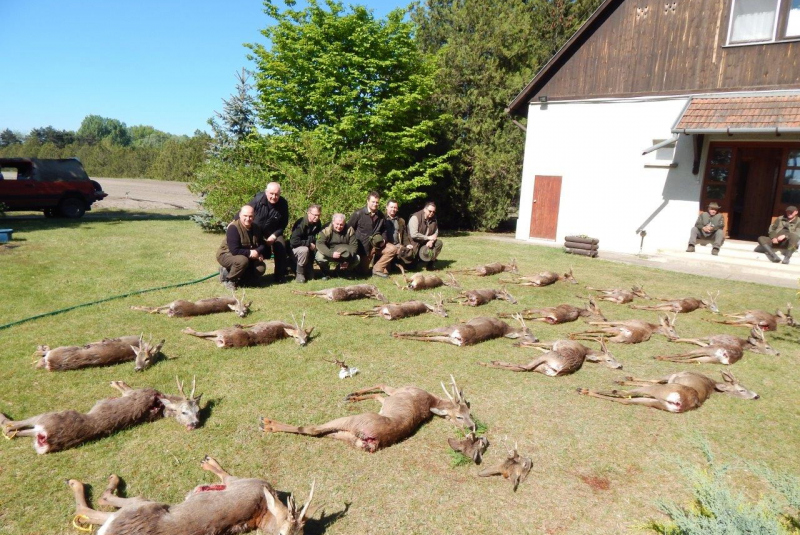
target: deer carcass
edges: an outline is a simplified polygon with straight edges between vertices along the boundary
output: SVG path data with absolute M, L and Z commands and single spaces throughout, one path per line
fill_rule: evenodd
M 797 326 L 796 322 L 791 314 L 792 306 L 789 302 L 786 314 L 777 309 L 775 315 L 761 310 L 749 310 L 744 312 L 733 314 L 723 314 L 723 316 L 734 319 L 728 320 L 716 321 L 716 323 L 739 326 L 748 326 L 752 327 L 757 326 L 764 331 L 776 331 L 778 323 L 790 326 Z
M 432 305 L 416 300 L 399 303 L 391 303 L 374 307 L 369 310 L 348 312 L 346 311 L 341 311 L 337 314 L 348 316 L 358 316 L 366 318 L 379 317 L 389 320 L 397 320 L 420 315 L 429 312 L 443 317 L 447 317 L 447 313 L 444 307 L 442 295 L 438 294 L 436 303 Z
M 521 328 L 515 328 L 496 318 L 488 317 L 476 317 L 464 323 L 423 331 L 414 331 L 391 334 L 396 338 L 432 342 L 444 342 L 459 346 L 466 346 L 476 344 L 488 340 L 502 337 L 513 338 L 520 338 L 533 342 L 539 341 L 528 328 L 520 317 L 515 317 L 521 324 Z
M 614 369 L 621 369 L 622 365 L 608 351 L 604 340 L 600 341 L 601 351 L 596 351 L 583 345 L 576 341 L 563 339 L 551 342 L 527 343 L 523 342 L 519 344 L 528 347 L 534 347 L 545 353 L 527 364 L 516 364 L 499 361 L 492 361 L 488 363 L 479 362 L 481 366 L 506 369 L 517 372 L 536 372 L 553 377 L 571 374 L 579 370 L 585 361 L 596 363 L 601 363 L 607 367 Z
M 719 311 L 716 302 L 719 292 L 714 297 L 708 291 L 708 299 L 685 298 L 677 299 L 656 299 L 663 302 L 661 304 L 645 306 L 646 305 L 630 305 L 630 308 L 642 310 L 658 311 L 663 312 L 686 313 L 692 312 L 700 308 L 705 308 L 718 315 Z
M 742 358 L 744 351 L 751 351 L 755 353 L 777 356 L 781 354 L 768 344 L 763 331 L 758 327 L 753 327 L 750 336 L 746 339 L 726 334 L 690 339 L 679 338 L 670 341 L 696 344 L 702 348 L 680 354 L 657 356 L 653 358 L 659 360 L 686 363 L 711 363 L 729 365 L 736 363 Z
M 523 310 L 520 315 L 526 320 L 545 322 L 552 325 L 575 321 L 579 318 L 595 319 L 602 321 L 607 320 L 593 299 L 590 296 L 587 307 L 583 308 L 576 307 L 568 304 L 561 304 L 554 307 L 547 307 Z M 506 313 L 500 313 L 498 317 L 512 317 L 514 314 Z
M 510 264 L 503 264 L 499 262 L 496 262 L 475 267 L 456 271 L 454 272 L 478 276 L 489 276 L 505 272 L 518 273 L 518 268 L 516 263 L 516 259 L 512 259 Z
M 36 368 L 43 368 L 50 371 L 58 371 L 73 370 L 88 367 L 112 365 L 124 362 L 135 361 L 135 371 L 141 371 L 149 367 L 154 363 L 166 340 L 162 340 L 156 345 L 152 345 L 152 341 L 144 341 L 143 335 L 107 339 L 82 346 L 67 346 L 51 349 L 46 345 L 38 346 L 34 356 L 39 358 L 36 364 Z
M 573 284 L 577 284 L 577 280 L 573 277 L 573 270 L 570 268 L 569 272 L 563 274 L 559 274 L 551 271 L 544 271 L 532 276 L 520 276 L 515 279 L 509 280 L 499 281 L 505 283 L 517 284 L 523 286 L 528 286 L 541 287 L 550 285 L 560 281 L 565 281 Z
M 427 273 L 418 272 L 413 274 L 410 278 L 406 275 L 405 270 L 401 264 L 398 264 L 398 267 L 401 271 L 405 285 L 402 285 L 394 279 L 393 280 L 398 287 L 402 289 L 415 291 L 436 288 L 442 286 L 460 287 L 452 274 L 448 272 L 451 282 L 448 283 L 441 279 L 438 275 Z
M 645 380 L 629 377 L 624 381 L 618 381 L 617 384 L 639 387 L 631 390 L 614 390 L 606 392 L 598 392 L 583 388 L 577 389 L 580 394 L 629 405 L 642 405 L 674 413 L 680 413 L 699 408 L 715 391 L 724 393 L 742 399 L 759 399 L 758 394 L 743 387 L 729 371 L 722 371 L 723 382 L 719 383 L 702 374 L 691 372 L 680 372 L 655 380 Z
M 506 289 L 495 290 L 497 289 L 478 289 L 476 290 L 467 290 L 460 292 L 459 296 L 453 299 L 454 302 L 459 302 L 460 304 L 475 307 L 484 305 L 494 300 L 504 300 L 516 305 L 517 301 Z
M 145 311 L 155 315 L 157 313 L 166 314 L 170 317 L 191 317 L 232 311 L 236 313 L 239 317 L 243 318 L 249 313 L 252 302 L 244 303 L 245 291 L 243 290 L 241 299 L 237 298 L 234 291 L 232 297 L 222 297 L 208 298 L 193 302 L 184 300 L 177 300 L 167 305 L 157 307 L 135 306 L 130 307 L 134 310 Z
M 642 320 L 612 321 L 600 322 L 589 322 L 590 325 L 602 326 L 602 329 L 597 329 L 571 334 L 570 338 L 574 340 L 587 340 L 598 341 L 602 338 L 607 337 L 608 341 L 626 344 L 634 344 L 648 341 L 653 334 L 661 334 L 670 339 L 679 338 L 674 328 L 676 315 L 672 317 L 659 316 L 660 325 L 656 325 Z
M 173 417 L 190 431 L 199 425 L 199 401 L 203 395 L 194 396 L 195 382 L 193 381 L 191 394 L 187 397 L 183 391 L 183 384 L 178 381 L 180 396 L 166 395 L 152 388 L 133 389 L 122 381 L 112 381 L 111 386 L 120 391 L 122 396 L 98 401 L 88 413 L 82 413 L 72 410 L 45 413 L 24 420 L 12 421 L 0 413 L 0 423 L 7 438 L 30 436 L 34 437 L 33 446 L 37 453 L 42 454 L 65 450 L 94 439 L 106 436 L 141 423 L 153 421 L 162 417 Z
M 459 426 L 465 428 L 473 428 L 474 424 L 470 415 L 469 403 L 465 400 L 451 375 L 452 387 L 452 394 L 442 385 L 448 399 L 443 399 L 424 390 L 411 386 L 395 388 L 384 385 L 379 385 L 352 393 L 345 398 L 352 402 L 371 399 L 381 402 L 381 410 L 377 413 L 367 413 L 339 418 L 320 425 L 295 426 L 278 422 L 266 417 L 261 419 L 261 428 L 265 433 L 278 432 L 298 434 L 315 437 L 328 437 L 343 441 L 356 448 L 369 452 L 373 452 L 396 443 L 412 435 L 420 426 L 434 415 L 441 416 Z
M 288 497 L 286 505 L 281 502 L 277 491 L 265 480 L 253 478 L 241 478 L 230 475 L 213 459 L 206 456 L 200 466 L 220 478 L 222 484 L 201 484 L 194 488 L 180 504 L 163 504 L 141 497 L 123 498 L 116 495 L 120 477 L 113 475 L 109 477 L 108 486 L 97 501 L 98 505 L 119 508 L 113 512 L 98 511 L 90 508 L 86 500 L 84 486 L 81 482 L 71 479 L 67 482 L 72 490 L 76 503 L 75 520 L 84 524 L 101 525 L 97 535 L 235 535 L 259 530 L 263 533 L 286 535 L 298 535 L 302 533 L 306 520 L 306 514 L 314 492 L 313 484 L 307 501 L 298 512 L 292 494 Z M 90 528 L 80 527 L 90 532 Z
M 303 346 L 307 344 L 310 335 L 314 328 L 304 329 L 305 314 L 299 326 L 295 321 L 294 325 L 280 321 L 261 322 L 245 326 L 239 325 L 207 332 L 199 332 L 189 328 L 182 329 L 183 333 L 198 337 L 212 340 L 219 348 L 239 348 L 260 345 L 267 345 L 285 338 L 293 338 L 297 344 Z
M 512 482 L 513 490 L 516 491 L 520 483 L 524 482 L 532 467 L 532 458 L 520 456 L 515 445 L 514 450 L 510 450 L 507 458 L 495 467 L 484 469 L 478 473 L 478 477 L 486 477 L 500 475 Z
M 489 442 L 485 436 L 477 437 L 474 431 L 470 431 L 464 439 L 448 438 L 448 443 L 453 450 L 460 453 L 473 460 L 474 463 L 480 465 L 482 461 L 482 457 L 488 448 Z
M 300 295 L 312 296 L 336 302 L 364 299 L 376 299 L 384 302 L 388 301 L 375 285 L 360 284 L 342 287 L 338 287 L 315 291 L 301 291 L 293 290 L 292 293 Z
M 619 304 L 626 304 L 632 302 L 635 297 L 646 299 L 650 299 L 641 286 L 633 286 L 630 290 L 620 289 L 600 289 L 591 287 L 587 287 L 588 290 L 600 292 L 601 294 L 597 296 L 598 299 Z

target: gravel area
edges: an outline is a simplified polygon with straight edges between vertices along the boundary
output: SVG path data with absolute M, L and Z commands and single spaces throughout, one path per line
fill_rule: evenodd
M 198 196 L 188 191 L 187 183 L 146 179 L 133 179 L 99 178 L 91 177 L 99 182 L 108 196 L 103 200 L 94 204 L 93 209 L 142 209 L 175 208 L 193 210 L 198 209 Z

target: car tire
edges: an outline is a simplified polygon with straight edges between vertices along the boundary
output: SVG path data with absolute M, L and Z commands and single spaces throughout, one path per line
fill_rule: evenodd
M 85 214 L 86 206 L 83 200 L 77 197 L 67 197 L 60 202 L 58 206 L 58 211 L 61 216 L 66 218 L 73 219 L 81 218 Z

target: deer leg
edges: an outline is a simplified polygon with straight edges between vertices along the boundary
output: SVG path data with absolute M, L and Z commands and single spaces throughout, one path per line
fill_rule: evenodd
M 223 469 L 215 459 L 207 455 L 206 455 L 201 463 L 201 468 L 211 472 L 218 477 L 224 484 L 231 475 Z
M 188 327 L 181 331 L 182 333 L 202 338 L 214 338 L 219 335 L 219 331 L 201 332 L 196 331 Z
M 382 392 L 391 395 L 398 389 L 381 384 L 371 387 L 367 388 L 358 390 L 351 393 L 346 396 L 345 400 L 350 400 L 354 396 L 360 396 L 366 394 L 380 393 Z
M 711 363 L 720 361 L 716 357 L 708 355 L 708 353 L 704 350 L 697 350 L 681 354 L 656 356 L 652 358 L 657 360 L 664 361 L 695 364 L 698 363 Z
M 478 363 L 481 365 L 487 367 L 505 369 L 516 372 L 527 372 L 536 371 L 536 368 L 546 363 L 546 359 L 542 357 L 543 358 L 536 359 L 527 364 L 523 365 L 499 361 L 492 361 L 489 363 Z
M 36 426 L 41 415 L 38 415 L 24 420 L 16 421 L 9 420 L 5 415 L 1 415 L 4 419 L 0 419 L 0 423 L 3 427 L 3 432 L 5 435 L 20 436 L 24 437 L 29 436 L 34 436 L 38 433 L 32 429 Z
M 135 501 L 141 500 L 138 498 L 123 498 L 116 495 L 117 489 L 120 481 L 117 475 L 112 474 L 109 478 L 107 487 L 99 498 L 97 504 L 103 506 L 110 506 L 118 508 L 121 508 Z
M 302 426 L 295 426 L 275 421 L 266 417 L 262 417 L 260 426 L 263 432 L 268 433 L 279 432 L 297 434 L 308 436 L 317 437 L 325 436 L 337 432 L 347 432 L 347 428 L 352 424 L 352 417 L 342 417 L 320 425 Z
M 133 389 L 123 381 L 112 381 L 109 385 L 119 391 L 123 396 L 132 391 Z
M 101 525 L 115 513 L 97 511 L 90 508 L 86 502 L 84 486 L 80 481 L 70 479 L 67 483 L 72 490 L 76 503 L 76 517 L 80 517 L 91 524 Z
M 373 399 L 379 401 L 382 405 L 385 400 L 387 398 L 379 393 L 372 393 L 374 394 L 356 395 L 351 394 L 347 396 L 347 400 L 351 402 L 356 402 L 360 401 Z
M 662 402 L 659 400 L 641 393 L 636 393 L 632 391 L 597 392 L 585 388 L 578 389 L 579 394 L 615 402 L 627 405 L 643 405 L 657 408 L 662 406 Z
M 701 341 L 703 340 L 697 339 L 693 339 L 677 338 L 675 339 L 671 339 L 668 341 L 679 343 L 690 343 L 695 344 L 701 347 L 707 347 L 711 344 Z

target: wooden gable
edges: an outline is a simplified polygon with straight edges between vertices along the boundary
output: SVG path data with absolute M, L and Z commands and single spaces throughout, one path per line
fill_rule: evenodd
M 537 75 L 509 106 L 509 112 L 526 116 L 528 102 L 545 95 L 548 100 L 565 100 L 610 97 L 628 97 L 746 90 L 797 89 L 800 85 L 800 41 L 791 41 L 743 46 L 725 46 L 732 0 L 606 0 L 587 22 Z

